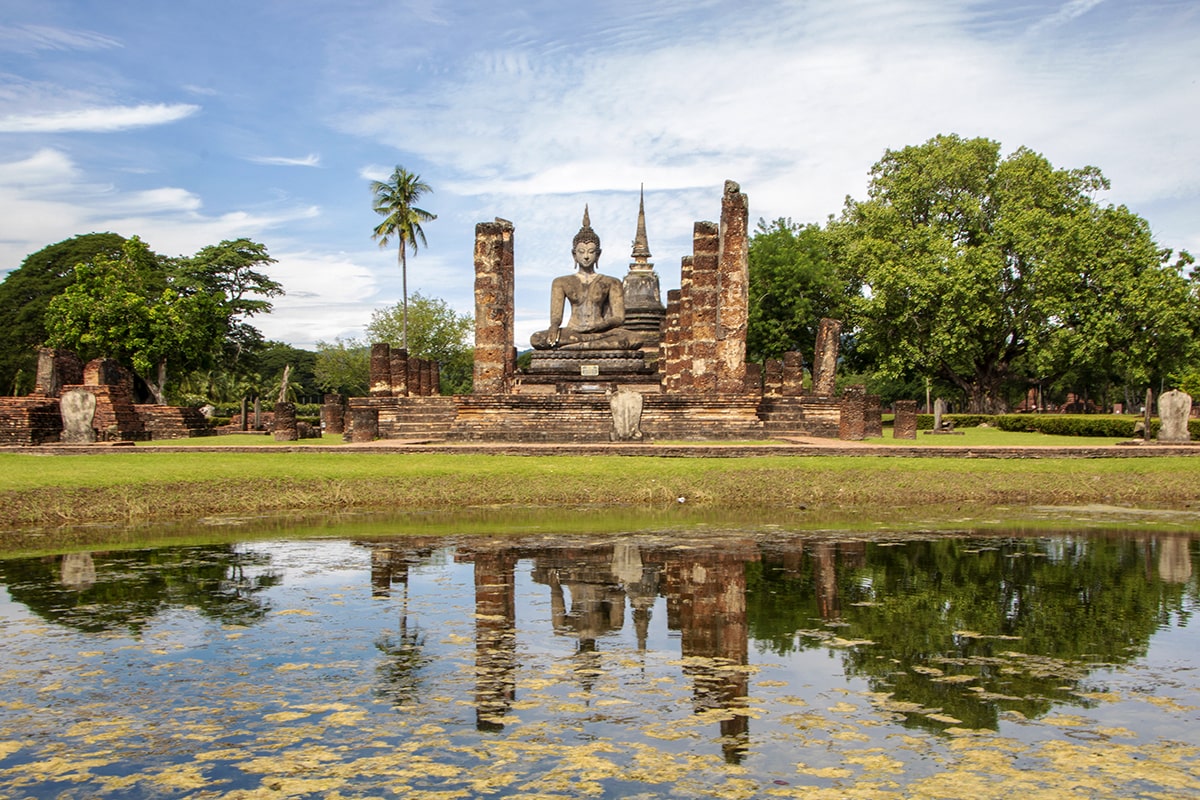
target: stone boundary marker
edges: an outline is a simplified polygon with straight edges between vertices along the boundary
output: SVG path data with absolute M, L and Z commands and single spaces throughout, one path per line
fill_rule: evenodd
M 142 446 L 102 444 L 86 446 L 54 445 L 0 447 L 0 452 L 42 456 L 137 452 L 152 457 L 155 453 L 246 452 L 335 452 L 381 454 L 428 453 L 537 456 L 570 455 L 596 456 L 604 455 L 675 458 L 752 458 L 758 456 L 844 456 L 910 458 L 1027 459 L 1150 458 L 1168 456 L 1200 457 L 1200 443 L 1181 445 L 1140 444 L 1103 446 L 990 447 L 948 446 L 944 447 L 853 444 L 832 440 L 827 444 L 780 441 L 762 445 L 598 443 L 539 444 L 505 443 L 483 444 L 475 443 L 453 444 L 415 440 L 377 440 L 360 444 L 290 446 L 186 445 Z

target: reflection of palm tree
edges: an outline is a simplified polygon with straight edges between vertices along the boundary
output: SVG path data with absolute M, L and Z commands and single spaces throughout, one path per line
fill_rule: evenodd
M 383 633 L 376 639 L 375 647 L 387 657 L 379 669 L 381 680 L 379 693 L 392 699 L 398 706 L 413 699 L 420 681 L 420 670 L 433 659 L 424 654 L 426 636 L 417 623 L 410 623 L 408 603 L 409 597 L 407 574 L 408 568 L 406 563 L 403 567 L 401 612 L 398 631 L 394 633 Z

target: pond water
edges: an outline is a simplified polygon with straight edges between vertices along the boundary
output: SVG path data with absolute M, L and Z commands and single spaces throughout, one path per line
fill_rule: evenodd
M 731 530 L 598 535 L 446 536 L 279 538 L 0 560 L 0 676 L 0 798 L 515 797 L 554 798 L 980 798 L 1001 797 L 1158 798 L 1200 796 L 1199 533 L 1061 532 L 1035 534 L 869 535 Z

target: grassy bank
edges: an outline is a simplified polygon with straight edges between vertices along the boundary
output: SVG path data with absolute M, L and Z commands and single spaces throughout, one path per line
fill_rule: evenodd
M 1200 458 L 992 460 L 988 459 L 770 456 L 726 459 L 672 459 L 607 456 L 530 456 L 327 452 L 211 452 L 199 451 L 42 457 L 0 453 L 0 529 L 182 518 L 221 514 L 309 513 L 354 510 L 442 510 L 492 506 L 685 505 L 737 510 L 791 509 L 845 513 L 895 508 L 1105 504 L 1178 509 L 1200 508 Z

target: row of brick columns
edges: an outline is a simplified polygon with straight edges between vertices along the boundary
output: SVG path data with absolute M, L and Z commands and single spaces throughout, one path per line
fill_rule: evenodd
M 382 397 L 432 396 L 440 393 L 440 376 L 437 361 L 411 356 L 402 348 L 393 348 L 387 343 L 373 343 L 370 351 L 369 397 Z

